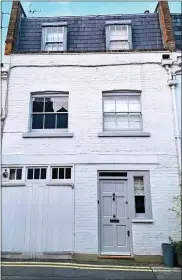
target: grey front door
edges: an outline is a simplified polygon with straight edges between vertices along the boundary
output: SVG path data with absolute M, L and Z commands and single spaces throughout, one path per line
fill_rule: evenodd
M 129 218 L 128 198 L 128 194 L 127 181 L 125 180 L 116 180 L 118 181 L 110 180 L 101 180 L 100 183 L 100 244 L 100 254 L 127 255 L 131 255 L 131 222 Z

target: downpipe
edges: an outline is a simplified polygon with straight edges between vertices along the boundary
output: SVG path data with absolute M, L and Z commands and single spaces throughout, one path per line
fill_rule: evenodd
M 173 120 L 175 131 L 175 140 L 176 144 L 177 156 L 178 162 L 179 174 L 181 174 L 181 138 L 179 126 L 178 119 L 177 111 L 176 94 L 176 89 L 177 83 L 178 83 L 176 79 L 176 75 L 168 65 L 166 65 L 165 68 L 168 74 L 168 85 L 170 86 L 172 98 Z

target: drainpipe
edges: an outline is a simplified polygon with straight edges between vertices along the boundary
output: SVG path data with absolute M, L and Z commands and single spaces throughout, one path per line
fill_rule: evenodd
M 181 138 L 179 126 L 177 111 L 176 96 L 176 87 L 178 83 L 176 76 L 173 72 L 171 68 L 167 65 L 165 67 L 168 73 L 168 78 L 169 76 L 168 83 L 169 87 L 170 85 L 172 97 L 172 102 L 174 118 L 175 134 L 176 145 L 177 153 L 178 160 L 179 174 L 181 174 Z

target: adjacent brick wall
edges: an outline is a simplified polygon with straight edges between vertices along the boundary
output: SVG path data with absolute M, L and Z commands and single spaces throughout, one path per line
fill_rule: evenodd
M 7 55 L 11 54 L 15 47 L 18 39 L 18 33 L 20 22 L 22 16 L 26 17 L 26 15 L 24 11 L 20 2 L 18 1 L 13 1 L 12 6 L 11 12 L 8 29 L 7 35 L 5 43 L 5 54 Z
M 169 8 L 168 2 L 166 1 L 159 1 L 159 3 L 156 10 L 158 11 L 159 15 L 159 19 L 162 33 L 164 48 L 170 50 L 170 51 L 174 51 L 176 47 L 175 45 L 175 41 L 173 28 L 172 19 Z

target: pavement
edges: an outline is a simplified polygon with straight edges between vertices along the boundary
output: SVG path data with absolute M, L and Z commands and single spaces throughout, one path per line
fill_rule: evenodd
M 105 265 L 85 263 L 55 262 L 11 262 L 7 261 L 1 263 L 1 274 L 2 280 L 63 280 L 61 279 L 68 280 L 182 280 L 182 270 L 179 268 L 168 268 L 156 266 L 144 265 Z

